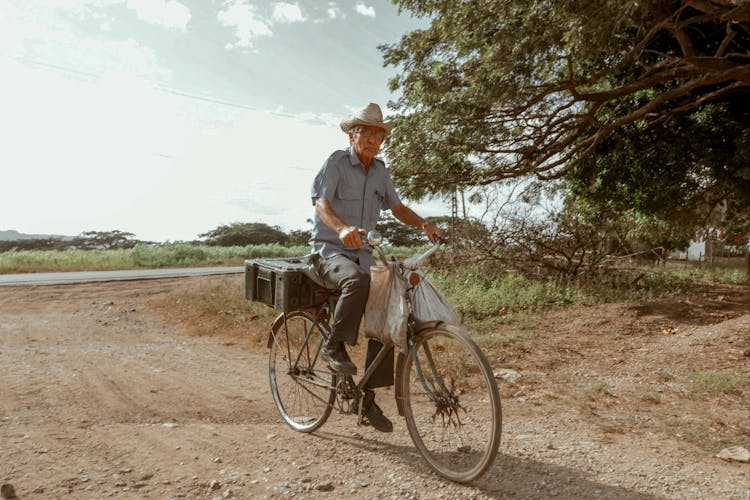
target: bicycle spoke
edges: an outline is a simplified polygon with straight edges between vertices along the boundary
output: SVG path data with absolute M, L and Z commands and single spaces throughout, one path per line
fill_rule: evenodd
M 456 481 L 469 481 L 484 473 L 494 459 L 499 445 L 501 425 L 501 414 L 499 397 L 491 370 L 481 352 L 466 334 L 461 331 L 448 328 L 438 328 L 419 335 L 415 340 L 417 345 L 410 349 L 410 355 L 404 369 L 401 389 L 406 396 L 404 401 L 405 415 L 409 432 L 417 447 L 432 467 L 442 475 Z
M 287 315 L 284 322 L 274 334 L 269 360 L 269 373 L 272 392 L 277 408 L 286 422 L 297 431 L 311 432 L 320 427 L 330 415 L 335 397 L 335 375 L 328 371 L 319 359 L 320 345 L 325 334 L 327 326 L 317 322 L 305 313 L 297 312 Z

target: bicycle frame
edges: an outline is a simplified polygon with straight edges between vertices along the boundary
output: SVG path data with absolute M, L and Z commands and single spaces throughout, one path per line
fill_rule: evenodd
M 412 305 L 408 297 L 408 293 L 411 288 L 407 288 L 406 295 L 409 313 L 409 319 L 407 329 L 407 342 L 422 386 L 433 401 L 437 401 L 439 397 L 427 382 L 413 339 L 420 332 L 426 329 L 435 327 L 441 322 L 431 321 L 418 323 L 413 320 Z M 395 348 L 391 342 L 383 345 L 375 357 L 365 369 L 364 373 L 360 379 L 354 386 L 356 394 L 355 398 L 357 402 L 365 389 L 367 383 L 385 358 Z M 332 291 L 318 307 L 307 310 L 316 321 L 327 324 L 330 316 L 330 311 L 334 309 L 335 300 L 339 293 Z M 396 389 L 395 396 L 398 413 L 403 417 L 403 396 L 398 389 L 401 385 L 399 381 L 406 356 L 404 352 L 399 352 L 394 368 L 396 376 L 395 385 Z M 403 264 L 404 273 L 417 270 L 420 263 L 438 250 L 441 243 L 437 242 L 423 254 L 406 260 Z M 429 365 L 428 367 L 437 388 L 443 394 L 449 393 L 442 378 L 436 369 L 428 346 L 424 344 L 423 348 Z M 273 322 L 268 341 L 269 349 L 275 338 L 275 334 L 286 321 L 286 313 L 281 313 Z M 293 368 L 303 355 L 303 350 L 297 353 L 288 353 L 290 360 L 294 359 Z M 384 253 L 378 244 L 371 244 L 378 252 L 382 262 L 386 261 Z M 306 333 L 304 346 L 307 346 L 313 328 Z M 320 344 L 313 355 L 316 359 L 320 354 Z M 361 404 L 356 406 L 361 409 Z M 335 386 L 330 389 L 335 390 Z

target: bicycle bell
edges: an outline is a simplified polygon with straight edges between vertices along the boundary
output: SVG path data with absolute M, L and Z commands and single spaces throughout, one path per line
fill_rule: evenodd
M 370 246 L 377 246 L 381 244 L 383 239 L 381 234 L 379 231 L 375 230 L 370 230 L 367 234 L 367 241 Z

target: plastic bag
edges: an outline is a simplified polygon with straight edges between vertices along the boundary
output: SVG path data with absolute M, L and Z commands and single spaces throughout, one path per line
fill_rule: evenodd
M 448 324 L 459 326 L 462 324 L 460 316 L 455 310 L 445 296 L 428 280 L 422 275 L 420 282 L 414 288 L 411 292 L 411 300 L 414 316 L 416 321 L 432 321 L 437 320 L 442 321 Z
M 408 309 L 405 297 L 406 285 L 398 270 L 398 263 L 394 263 L 387 266 L 374 266 L 370 268 L 371 278 L 370 289 L 364 315 L 363 328 L 365 335 L 386 344 L 394 343 L 403 352 L 407 351 L 407 335 Z

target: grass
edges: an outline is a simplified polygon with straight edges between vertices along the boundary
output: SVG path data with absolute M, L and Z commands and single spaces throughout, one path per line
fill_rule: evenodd
M 620 300 L 639 300 L 644 295 L 655 297 L 671 294 L 688 289 L 690 284 L 686 281 L 678 280 L 679 286 L 675 285 L 669 276 L 638 284 L 630 288 L 623 284 L 616 288 L 612 284 L 586 283 L 573 283 L 562 280 L 534 280 L 515 273 L 494 274 L 478 267 L 466 267 L 457 269 L 443 270 L 436 270 L 431 273 L 431 279 L 446 296 L 460 314 L 467 325 L 481 332 L 489 332 L 501 324 L 522 321 L 524 311 L 533 311 L 543 307 L 569 304 L 578 305 L 589 305 Z
M 243 282 L 235 278 L 218 278 L 202 280 L 196 286 L 175 289 L 171 294 L 156 303 L 155 307 L 183 325 L 194 334 L 212 336 L 218 334 L 248 341 L 252 344 L 264 344 L 267 338 L 270 324 L 278 312 L 263 304 L 246 300 L 244 296 Z
M 671 262 L 669 268 L 671 273 L 676 277 L 689 280 L 716 283 L 743 284 L 747 283 L 746 270 L 744 264 L 744 258 L 740 257 L 728 258 L 718 259 L 712 264 L 692 262 Z
M 109 270 L 122 269 L 184 267 L 213 265 L 220 266 L 242 266 L 245 259 L 290 257 L 306 255 L 310 252 L 310 247 L 306 245 L 288 247 L 276 244 L 222 247 L 181 243 L 169 243 L 156 246 L 139 245 L 131 249 L 101 250 L 13 250 L 0 253 L 0 274 L 71 271 Z M 386 249 L 386 256 L 401 259 L 423 250 L 404 247 L 392 247 Z
M 603 396 L 610 397 L 615 397 L 611 390 L 609 385 L 605 382 L 597 382 L 588 389 L 589 398 L 595 400 Z
M 550 279 L 534 279 L 499 268 L 493 268 L 492 264 L 482 265 L 464 265 L 452 268 L 448 267 L 432 269 L 429 274 L 431 280 L 446 296 L 460 314 L 469 327 L 481 333 L 489 332 L 501 325 L 510 323 L 517 324 L 525 314 L 544 308 L 565 305 L 591 305 L 607 303 L 630 303 L 689 294 L 696 290 L 696 284 L 718 283 L 745 284 L 745 267 L 741 258 L 712 265 L 688 263 L 665 267 L 648 267 L 633 269 L 614 269 L 594 279 L 582 280 Z
M 11 251 L 0 253 L 0 274 L 66 271 L 177 267 L 183 267 L 209 265 L 242 265 L 244 259 L 263 257 L 286 257 L 304 255 L 308 250 L 307 246 L 287 247 L 279 245 L 254 245 L 243 247 L 217 247 L 184 243 L 174 243 L 155 246 L 140 245 L 130 249 L 104 250 L 31 250 Z
M 706 395 L 714 397 L 724 395 L 742 395 L 743 390 L 749 385 L 746 374 L 740 372 L 730 371 L 705 371 L 694 374 L 691 378 L 692 392 L 697 395 Z

